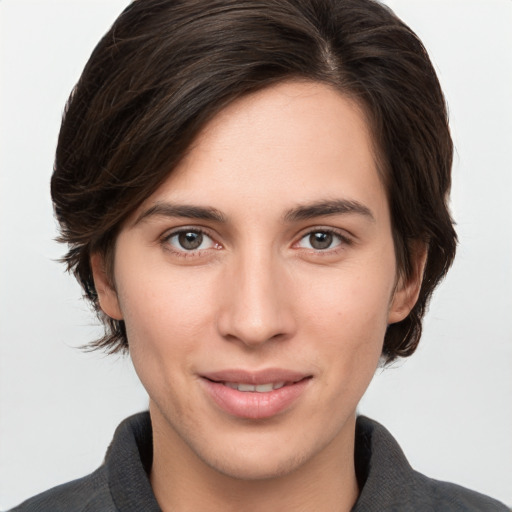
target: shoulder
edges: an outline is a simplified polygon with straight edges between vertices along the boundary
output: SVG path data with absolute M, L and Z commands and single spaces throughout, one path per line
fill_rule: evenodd
M 355 454 L 356 471 L 361 491 L 359 498 L 354 507 L 352 512 L 368 512 L 399 511 L 426 512 L 442 510 L 448 512 L 511 512 L 505 505 L 489 497 L 455 484 L 432 479 L 414 470 L 410 465 L 400 447 L 389 431 L 377 422 L 360 415 L 357 420 Z
M 29 499 L 18 506 L 11 510 L 11 512 L 91 512 L 100 510 L 103 512 L 113 512 L 117 510 L 113 503 L 104 469 L 105 468 L 101 467 L 90 475 L 56 487 L 42 493 Z
M 419 473 L 415 472 L 416 477 L 415 482 L 418 496 L 422 496 L 424 501 L 429 504 L 432 510 L 444 510 L 452 512 L 509 512 L 510 509 L 495 499 L 453 483 L 435 480 L 427 477 Z
M 152 463 L 152 432 L 149 412 L 143 412 L 127 418 L 117 428 L 103 463 L 96 471 L 85 477 L 53 488 L 24 502 L 9 512 L 116 512 L 120 511 L 129 512 L 150 511 L 159 512 L 160 510 L 149 481 L 149 469 Z

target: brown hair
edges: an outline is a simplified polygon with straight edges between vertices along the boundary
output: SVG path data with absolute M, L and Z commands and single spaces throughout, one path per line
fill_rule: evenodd
M 399 271 L 406 279 L 412 272 L 413 241 L 422 240 L 428 244 L 428 256 L 419 298 L 407 319 L 388 327 L 382 352 L 387 361 L 414 353 L 421 334 L 421 321 L 433 290 L 453 262 L 457 240 L 447 205 L 453 149 L 443 94 L 428 55 L 416 35 L 386 7 L 372 0 L 152 0 L 136 0 L 128 6 L 94 50 L 66 106 L 57 149 L 51 186 L 56 215 L 61 227 L 60 240 L 70 245 L 64 260 L 76 276 L 105 326 L 105 336 L 91 345 L 113 352 L 128 347 L 124 323 L 107 317 L 100 311 L 89 260 L 94 252 L 103 253 L 111 276 L 116 235 L 124 219 L 155 191 L 181 159 L 200 130 L 221 109 L 236 98 L 285 80 L 299 78 L 327 83 L 355 99 L 364 108 L 371 127 L 390 204 L 394 240 Z

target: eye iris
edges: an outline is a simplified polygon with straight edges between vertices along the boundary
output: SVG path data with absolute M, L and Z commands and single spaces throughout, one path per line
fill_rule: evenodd
M 309 239 L 311 246 L 315 249 L 325 249 L 330 247 L 333 241 L 333 236 L 331 233 L 323 232 L 315 232 L 310 235 Z
M 183 232 L 178 235 L 178 239 L 179 243 L 184 249 L 191 250 L 196 249 L 202 244 L 203 240 L 203 234 L 196 232 Z

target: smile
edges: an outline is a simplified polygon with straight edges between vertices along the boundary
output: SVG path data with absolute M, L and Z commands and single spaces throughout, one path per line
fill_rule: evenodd
M 285 382 L 271 383 L 256 385 L 241 383 L 225 382 L 224 385 L 232 389 L 235 389 L 242 392 L 250 392 L 265 393 L 282 388 L 286 384 Z
M 307 388 L 311 385 L 313 378 L 308 374 L 279 369 L 269 369 L 257 372 L 253 372 L 241 370 L 226 370 L 202 375 L 200 380 L 207 396 L 215 407 L 231 416 L 247 419 L 266 419 L 287 411 L 298 404 Z

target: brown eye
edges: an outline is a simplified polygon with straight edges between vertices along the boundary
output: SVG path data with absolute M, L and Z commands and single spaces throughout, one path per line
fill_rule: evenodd
M 318 251 L 324 251 L 329 249 L 333 249 L 343 244 L 349 242 L 342 235 L 333 231 L 325 230 L 319 230 L 317 231 L 313 231 L 307 234 L 299 241 L 298 246 L 302 248 Z
M 200 230 L 183 230 L 172 233 L 166 238 L 165 242 L 171 246 L 174 251 L 181 252 L 192 252 L 192 251 L 209 249 L 215 246 L 214 242 L 210 237 Z
M 178 241 L 180 246 L 184 249 L 188 250 L 192 250 L 196 249 L 200 247 L 203 241 L 203 237 L 202 233 L 194 232 L 183 232 L 178 234 Z
M 309 235 L 309 242 L 312 248 L 319 250 L 326 249 L 331 246 L 333 241 L 333 237 L 332 233 L 324 232 L 316 232 Z

